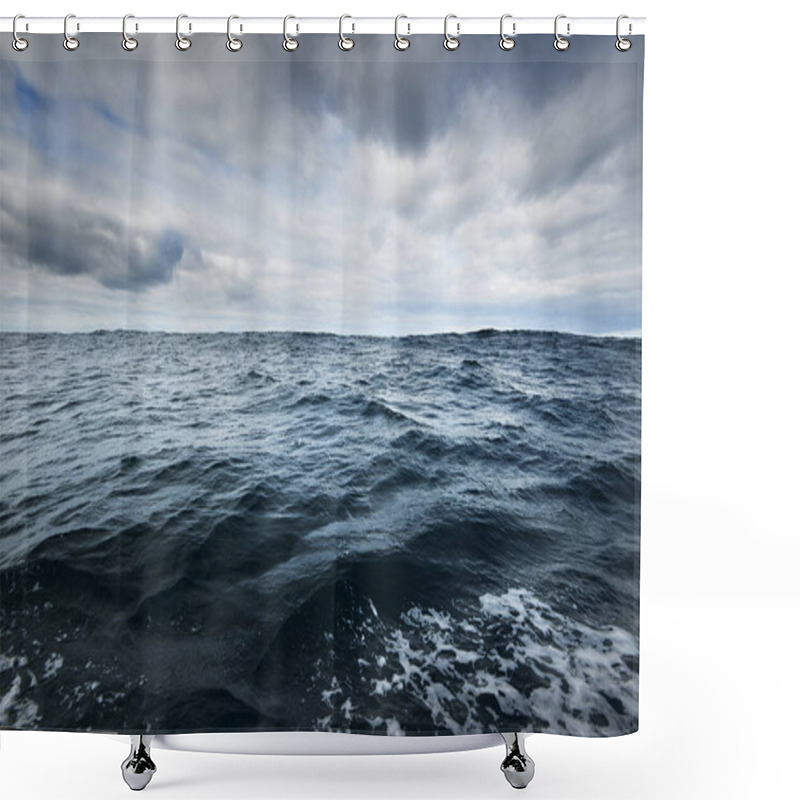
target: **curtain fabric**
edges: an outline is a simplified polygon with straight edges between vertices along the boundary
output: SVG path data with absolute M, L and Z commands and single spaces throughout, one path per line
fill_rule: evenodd
M 389 36 L 355 36 L 352 51 L 339 50 L 336 35 L 304 35 L 296 52 L 284 51 L 281 36 L 245 36 L 240 52 L 229 52 L 221 35 L 197 35 L 184 53 L 169 34 L 141 35 L 138 49 L 126 53 L 117 34 L 85 34 L 71 53 L 57 36 L 34 36 L 25 53 L 3 46 L 0 61 L 0 727 L 19 729 L 153 733 L 298 730 L 423 735 L 526 731 L 591 736 L 628 734 L 638 727 L 638 653 L 641 319 L 641 194 L 643 37 L 621 53 L 613 36 L 578 36 L 560 53 L 549 36 L 519 36 L 512 51 L 499 48 L 497 36 L 468 36 L 451 52 L 437 36 L 418 36 L 400 53 Z

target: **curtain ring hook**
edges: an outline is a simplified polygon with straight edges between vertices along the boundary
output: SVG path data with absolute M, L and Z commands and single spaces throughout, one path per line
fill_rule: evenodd
M 127 22 L 129 19 L 136 18 L 131 14 L 127 14 L 123 17 L 122 26 L 122 36 L 123 36 L 121 45 L 126 51 L 130 52 L 136 49 L 139 43 L 137 39 L 128 35 L 127 30 Z
M 185 51 L 189 49 L 192 43 L 191 39 L 182 35 L 180 28 L 181 19 L 189 18 L 187 14 L 179 14 L 176 19 L 176 40 L 175 45 L 178 50 Z
M 616 49 L 621 52 L 626 52 L 631 49 L 632 43 L 630 39 L 624 38 L 621 36 L 620 29 L 620 24 L 623 19 L 629 19 L 628 15 L 621 15 L 617 18 L 616 27 L 616 34 L 617 40 L 615 44 Z M 629 23 L 629 35 L 632 27 Z
M 554 48 L 559 51 L 564 51 L 569 48 L 570 43 L 568 39 L 560 35 L 559 30 L 559 21 L 568 17 L 564 14 L 560 14 L 555 17 L 554 26 L 554 34 L 555 38 L 554 43 Z M 567 26 L 567 35 L 570 35 L 570 24 L 568 21 Z
M 445 48 L 450 51 L 456 50 L 461 45 L 458 37 L 460 30 L 460 23 L 457 23 L 456 32 L 457 30 L 456 36 L 450 35 L 448 31 L 448 24 L 450 19 L 457 19 L 457 15 L 453 14 L 449 14 L 445 17 L 444 24 L 444 40 L 443 44 Z
M 76 15 L 70 13 L 65 16 L 64 21 L 64 36 L 63 47 L 69 51 L 75 51 L 79 46 L 79 41 L 77 38 L 70 35 L 68 29 L 68 24 L 70 19 L 76 18 Z M 77 29 L 79 31 L 79 25 Z
M 399 31 L 399 21 L 402 19 L 407 19 L 407 15 L 401 14 L 396 16 L 395 21 L 395 38 L 394 47 L 399 51 L 406 51 L 410 46 L 410 39 L 400 36 Z M 407 36 L 410 35 L 410 23 L 407 23 Z
M 288 15 L 284 18 L 283 31 L 284 40 L 282 44 L 283 48 L 288 52 L 293 52 L 298 48 L 299 42 L 297 38 L 290 37 L 288 33 L 287 27 L 289 19 L 296 19 L 296 17 L 292 15 Z
M 514 38 L 505 34 L 504 29 L 504 24 L 506 19 L 512 18 L 512 14 L 505 14 L 501 16 L 500 23 L 500 40 L 499 45 L 504 51 L 508 51 L 514 48 L 516 43 Z M 516 26 L 513 22 L 512 33 L 516 33 Z
M 343 23 L 345 19 L 352 19 L 351 15 L 345 14 L 340 17 L 339 24 L 339 40 L 338 45 L 341 50 L 346 51 L 352 50 L 355 44 L 354 39 L 345 37 L 343 31 Z M 354 24 L 352 24 L 352 30 L 354 33 Z
M 13 36 L 12 45 L 15 51 L 21 52 L 27 49 L 29 43 L 27 39 L 20 37 L 17 31 L 17 23 L 19 19 L 24 19 L 25 15 L 19 14 L 13 17 L 12 32 Z
M 233 36 L 231 30 L 231 24 L 234 19 L 239 19 L 238 15 L 232 15 L 228 17 L 227 26 L 227 38 L 226 47 L 231 52 L 238 52 L 243 46 L 243 41 L 240 39 Z

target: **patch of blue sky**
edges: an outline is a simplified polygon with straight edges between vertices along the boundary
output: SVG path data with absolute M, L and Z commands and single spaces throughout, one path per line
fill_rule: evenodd
M 129 121 L 115 113 L 110 107 L 101 101 L 97 100 L 93 100 L 88 103 L 93 111 L 104 120 L 112 126 L 126 131 L 130 131 L 135 128 Z
M 23 76 L 19 68 L 14 68 L 14 73 L 13 86 L 17 107 L 22 114 L 28 116 L 46 113 L 53 103 L 44 93 L 39 90 Z

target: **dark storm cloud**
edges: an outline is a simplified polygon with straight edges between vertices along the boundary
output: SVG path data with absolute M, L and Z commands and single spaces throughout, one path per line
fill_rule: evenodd
M 324 112 L 339 117 L 357 139 L 382 141 L 401 153 L 420 154 L 439 137 L 464 124 L 464 105 L 476 97 L 482 98 L 481 118 L 469 122 L 490 129 L 501 126 L 509 130 L 528 124 L 530 108 L 547 109 L 548 119 L 538 126 L 538 138 L 531 137 L 530 147 L 547 146 L 548 159 L 536 158 L 536 168 L 518 177 L 523 194 L 546 193 L 577 179 L 623 140 L 632 140 L 636 130 L 636 104 L 625 100 L 636 95 L 638 72 L 627 63 L 544 62 L 531 69 L 529 62 L 480 60 L 494 54 L 495 41 L 470 41 L 471 59 L 436 66 L 436 79 L 431 81 L 431 62 L 380 61 L 380 51 L 385 45 L 378 36 L 359 40 L 360 57 L 376 60 L 370 68 L 355 71 L 347 61 L 310 61 L 295 64 L 285 84 L 286 95 L 270 98 L 271 104 L 289 101 L 295 109 L 313 119 Z M 558 113 L 561 105 L 574 105 L 575 96 L 582 97 L 583 111 L 579 118 Z M 502 165 L 503 152 L 491 154 Z M 428 49 L 440 44 L 428 41 L 423 44 Z M 587 119 L 593 120 L 590 129 L 582 122 Z M 512 173 L 514 165 L 506 165 Z
M 329 113 L 340 117 L 359 138 L 381 140 L 401 152 L 421 152 L 436 138 L 458 123 L 466 87 L 483 95 L 487 102 L 484 112 L 488 118 L 495 114 L 505 115 L 522 100 L 526 107 L 533 101 L 539 103 L 558 91 L 559 83 L 531 83 L 526 65 L 471 62 L 455 63 L 437 75 L 435 82 L 430 80 L 431 65 L 427 63 L 378 63 L 371 69 L 364 69 L 355 73 L 347 63 L 311 62 L 296 65 L 292 73 L 291 98 L 296 107 L 312 116 Z M 526 76 L 521 84 L 519 76 Z M 373 48 L 382 44 L 372 43 Z
M 446 129 L 450 123 L 446 109 L 452 99 L 450 81 L 431 84 L 425 80 L 426 64 L 380 64 L 377 69 L 359 71 L 354 80 L 353 71 L 345 64 L 330 65 L 317 62 L 307 62 L 296 69 L 292 84 L 292 95 L 298 107 L 313 117 L 322 113 L 329 113 L 341 117 L 359 138 L 375 138 L 385 142 L 402 152 L 423 150 L 434 136 Z
M 132 231 L 122 222 L 109 216 L 62 207 L 46 209 L 29 206 L 24 213 L 4 200 L 0 205 L 0 237 L 5 255 L 47 270 L 54 274 L 68 276 L 89 275 L 108 288 L 141 291 L 151 286 L 170 282 L 184 251 L 183 239 L 179 233 L 168 228 L 160 231 Z

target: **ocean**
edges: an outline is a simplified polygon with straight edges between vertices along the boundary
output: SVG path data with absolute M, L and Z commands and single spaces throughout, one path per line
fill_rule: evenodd
M 638 650 L 641 340 L 540 332 L 490 331 L 390 338 L 297 333 L 177 334 L 122 332 L 0 335 L 0 727 L 136 732 L 315 730 L 418 735 L 527 731 L 596 736 L 627 734 L 638 728 Z

